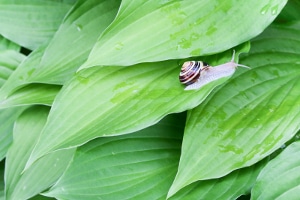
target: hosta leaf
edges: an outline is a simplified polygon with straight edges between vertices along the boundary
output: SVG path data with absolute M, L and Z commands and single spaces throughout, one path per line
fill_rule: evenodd
M 58 85 L 38 84 L 30 84 L 21 88 L 8 97 L 0 103 L 0 108 L 4 108 L 16 106 L 39 104 L 40 105 L 47 105 L 51 106 L 53 102 L 55 97 L 62 87 Z
M 284 200 L 287 199 L 291 200 L 295 200 L 299 199 L 300 188 L 300 184 L 299 180 L 300 176 L 300 162 L 299 158 L 300 148 L 300 141 L 293 143 L 289 146 L 278 156 L 269 162 L 259 175 L 256 183 L 251 193 L 251 199 L 256 200 L 276 199 L 280 200 L 280 199 Z
M 223 51 L 246 41 L 261 33 L 274 19 L 285 5 L 287 1 L 278 0 L 268 1 L 254 0 L 245 2 L 236 0 L 232 1 L 207 0 L 197 1 L 192 0 L 180 1 L 168 1 L 164 0 L 156 1 L 152 0 L 148 1 L 140 0 L 123 0 L 116 18 L 112 24 L 108 27 L 98 40 L 91 53 L 87 61 L 81 68 L 81 69 L 99 65 L 130 65 L 142 62 L 157 61 L 195 56 L 212 54 Z
M 15 121 L 24 109 L 23 107 L 18 107 L 20 108 L 9 108 L 4 110 L 0 110 L 0 154 L 0 160 L 2 160 L 5 156 L 8 149 L 11 144 L 13 138 L 12 137 L 13 128 L 14 124 Z
M 161 118 L 170 113 L 181 112 L 194 107 L 201 103 L 211 91 L 213 88 L 227 80 L 234 72 L 234 67 L 229 75 L 221 73 L 219 79 L 211 82 L 204 86 L 199 90 L 185 91 L 183 86 L 179 83 L 178 76 L 180 69 L 178 61 L 173 60 L 157 63 L 148 63 L 140 64 L 128 67 L 97 67 L 84 70 L 79 73 L 67 84 L 63 88 L 56 98 L 51 110 L 48 121 L 43 131 L 41 138 L 32 155 L 28 165 L 39 157 L 47 153 L 58 149 L 71 147 L 80 145 L 94 138 L 102 136 L 125 134 L 139 130 L 158 122 Z M 224 60 L 230 60 L 231 51 L 218 56 Z M 208 72 L 208 80 L 212 74 Z
M 289 0 L 288 2 L 280 14 L 276 19 L 277 22 L 288 22 L 294 20 L 300 20 L 300 11 L 299 13 L 300 6 L 300 2 L 297 0 Z
M 95 139 L 81 147 L 77 150 L 71 165 L 60 179 L 45 195 L 61 199 L 103 199 L 166 199 L 167 192 L 176 173 L 180 154 L 181 141 L 185 119 L 185 115 L 170 115 L 157 124 L 141 131 L 128 135 Z
M 20 50 L 20 46 L 13 42 L 8 40 L 8 39 L 5 38 L 0 35 L 0 51 L 7 50 L 13 50 L 18 51 Z
M 271 27 L 259 37 L 252 42 L 252 47 L 249 55 L 243 59 L 241 59 L 241 63 L 251 66 L 253 69 L 237 75 L 233 78 L 198 107 L 189 113 L 183 143 L 181 158 L 177 175 L 169 194 L 171 195 L 183 187 L 196 181 L 201 180 L 221 177 L 235 169 L 251 165 L 265 157 L 277 149 L 294 135 L 300 127 L 299 123 L 300 115 L 300 65 L 299 61 L 300 53 L 300 40 L 299 36 L 300 32 L 300 23 L 288 26 L 275 26 Z
M 45 50 L 41 62 L 35 71 L 27 79 L 28 82 L 39 82 L 55 84 L 62 84 L 71 77 L 78 68 L 87 58 L 89 53 L 97 39 L 104 29 L 112 22 L 116 15 L 120 4 L 120 0 L 88 0 L 90 1 L 80 0 L 75 5 L 66 17 L 64 21 Z
M 41 131 L 47 119 L 49 108 L 40 106 L 32 107 L 24 112 L 17 120 L 14 129 L 14 141 L 7 154 L 6 161 L 6 169 L 5 173 L 6 187 L 6 195 L 7 199 L 26 199 L 37 194 L 52 185 L 65 170 L 74 153 L 74 149 L 58 151 L 52 154 L 47 155 L 38 161 L 23 173 L 23 170 L 30 153 L 38 139 Z
M 13 72 L 22 61 L 25 57 L 25 56 L 19 53 L 14 50 L 2 50 L 4 51 L 0 51 L 0 88 L 1 88 Z
M 30 49 L 35 49 L 43 43 L 52 37 L 55 32 L 60 24 L 63 18 L 67 12 L 71 7 L 70 2 L 63 2 L 59 0 L 1 0 L 0 3 L 0 34 L 9 39 L 15 42 L 20 45 Z
M 236 199 L 240 196 L 249 193 L 252 187 L 255 182 L 258 175 L 262 168 L 263 168 L 267 162 L 263 161 L 255 165 L 241 169 L 235 171 L 221 178 L 217 179 L 198 181 L 189 185 L 181 190 L 168 200 L 180 200 L 201 199 L 222 199 L 226 200 L 231 199 Z

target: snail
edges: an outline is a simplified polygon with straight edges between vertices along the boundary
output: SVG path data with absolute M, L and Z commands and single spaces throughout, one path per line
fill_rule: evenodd
M 250 69 L 250 67 L 236 63 L 234 62 L 235 52 L 234 50 L 233 52 L 232 58 L 229 62 L 213 67 L 211 66 L 205 62 L 201 61 L 187 61 L 183 63 L 179 76 L 179 80 L 182 84 L 186 86 L 184 90 L 193 90 L 198 89 L 202 86 L 214 80 L 216 80 L 223 77 L 230 76 L 234 73 L 235 70 L 238 66 Z

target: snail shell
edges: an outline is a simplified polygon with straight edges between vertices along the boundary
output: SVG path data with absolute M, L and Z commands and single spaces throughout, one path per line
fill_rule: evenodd
M 200 61 L 188 61 L 184 63 L 182 67 L 180 72 L 179 77 L 180 82 L 186 86 L 184 90 L 195 90 L 200 88 L 204 85 L 208 83 L 223 77 L 230 76 L 235 72 L 235 70 L 238 66 L 250 69 L 250 67 L 236 63 L 234 62 L 235 52 L 234 50 L 233 52 L 232 58 L 229 62 L 216 66 L 213 67 L 204 62 Z
M 179 75 L 179 79 L 181 83 L 187 86 L 192 84 L 198 81 L 203 70 L 208 69 L 206 68 L 210 66 L 206 63 L 201 61 L 188 61 L 184 63 L 182 67 Z

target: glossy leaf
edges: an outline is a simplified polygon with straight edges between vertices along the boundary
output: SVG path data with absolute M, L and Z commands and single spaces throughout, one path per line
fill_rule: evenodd
M 60 179 L 45 195 L 61 199 L 103 199 L 166 199 L 167 192 L 176 173 L 179 159 L 185 116 L 186 115 L 170 115 L 155 125 L 132 134 L 120 136 L 95 139 L 81 147 L 77 150 L 71 165 Z
M 41 61 L 35 71 L 27 79 L 28 82 L 38 82 L 56 84 L 62 84 L 71 77 L 78 68 L 87 58 L 94 44 L 99 36 L 108 25 L 112 22 L 116 15 L 120 4 L 120 0 L 88 0 L 90 1 L 80 0 L 75 5 L 66 17 L 64 21 L 46 48 L 42 57 Z
M 208 55 L 226 50 L 251 39 L 260 33 L 274 20 L 286 3 L 288 1 L 276 0 L 266 2 L 261 0 L 243 1 L 236 0 L 232 1 L 207 0 L 197 1 L 192 0 L 178 1 L 170 1 L 162 0 L 158 1 L 130 0 L 123 0 L 117 16 L 113 23 L 108 27 L 98 40 L 93 49 L 86 63 L 80 69 L 101 65 L 111 66 L 130 65 L 143 62 L 158 61 L 172 59 L 184 58 L 193 56 Z
M 71 7 L 71 1 L 67 2 L 56 0 L 1 0 L 0 3 L 0 34 L 14 42 L 31 50 L 35 49 L 39 46 L 44 43 L 51 38 L 57 29 L 64 17 L 67 12 Z
M 254 187 L 251 193 L 251 200 L 257 200 L 274 199 L 283 200 L 287 199 L 292 200 L 296 200 L 299 198 L 300 188 L 299 177 L 300 179 L 300 162 L 299 158 L 300 148 L 300 141 L 293 143 L 289 146 L 278 156 L 269 162 L 266 166 L 261 172 L 258 177 Z
M 269 28 L 259 37 L 252 42 L 252 47 L 248 56 L 241 60 L 242 64 L 252 67 L 252 70 L 246 71 L 238 74 L 212 95 L 198 107 L 189 113 L 183 142 L 182 153 L 180 161 L 179 168 L 176 178 L 169 193 L 170 197 L 183 187 L 198 180 L 202 180 L 221 177 L 236 169 L 251 165 L 262 159 L 277 149 L 292 137 L 300 128 L 299 122 L 300 118 L 300 78 L 300 65 L 299 61 L 300 53 L 300 40 L 299 36 L 300 32 L 300 23 L 287 26 L 273 26 Z
M 6 169 L 5 173 L 6 187 L 6 199 L 26 199 L 39 193 L 53 184 L 63 172 L 66 168 L 74 153 L 74 149 L 59 151 L 52 154 L 49 154 L 38 161 L 23 173 L 23 170 L 27 160 L 34 146 L 37 141 L 48 116 L 49 108 L 40 106 L 32 107 L 24 112 L 17 120 L 14 129 L 14 141 L 7 154 L 6 161 Z
M 217 179 L 198 181 L 187 186 L 181 190 L 168 200 L 180 200 L 201 199 L 222 199 L 226 200 L 231 199 L 236 199 L 242 195 L 248 194 L 256 180 L 257 177 L 262 168 L 263 168 L 267 162 L 263 161 L 247 168 L 237 170 L 221 178 Z
M 60 93 L 56 98 L 51 110 L 48 121 L 43 131 L 41 138 L 34 151 L 28 164 L 47 153 L 53 151 L 63 148 L 67 148 L 83 144 L 92 139 L 103 136 L 124 134 L 136 131 L 144 128 L 156 123 L 166 115 L 170 113 L 181 112 L 199 105 L 207 96 L 213 88 L 230 78 L 235 69 L 233 67 L 230 74 L 220 73 L 221 77 L 203 86 L 200 90 L 184 91 L 184 87 L 179 82 L 178 77 L 180 69 L 179 63 L 174 60 L 157 63 L 148 63 L 127 67 L 97 67 L 82 71 L 75 76 L 69 83 L 64 86 Z M 224 60 L 230 60 L 230 56 L 228 51 L 225 57 L 225 54 L 219 55 Z M 206 72 L 208 79 L 213 74 Z M 246 48 L 249 46 L 242 46 L 238 48 Z

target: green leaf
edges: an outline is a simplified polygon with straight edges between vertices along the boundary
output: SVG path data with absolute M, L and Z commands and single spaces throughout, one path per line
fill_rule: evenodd
M 90 1 L 83 0 L 79 0 L 71 10 L 47 47 L 46 48 L 40 63 L 34 72 L 27 79 L 28 82 L 38 82 L 56 84 L 62 84 L 71 77 L 78 68 L 87 58 L 95 42 L 104 29 L 112 22 L 116 15 L 120 4 L 120 0 L 88 0 Z
M 300 177 L 300 162 L 299 158 L 300 148 L 300 141 L 290 144 L 279 156 L 278 156 L 269 162 L 259 175 L 253 189 L 251 193 L 251 199 L 255 200 L 262 199 L 262 200 L 271 199 L 285 200 L 286 199 L 291 200 L 295 200 L 299 199 L 300 187 L 299 179 Z
M 292 138 L 299 129 L 300 111 L 300 65 L 299 61 L 300 53 L 300 41 L 300 23 L 292 25 L 272 26 L 252 42 L 252 48 L 248 56 L 241 59 L 241 63 L 253 68 L 238 74 L 206 99 L 200 106 L 192 110 L 188 115 L 178 173 L 169 193 L 170 197 L 183 187 L 196 181 L 201 180 L 221 177 L 236 169 L 251 165 L 262 159 L 277 149 L 287 141 Z
M 4 50 L 0 51 L 0 89 L 20 63 L 24 60 L 25 56 L 19 53 L 14 50 Z
M 15 106 L 34 105 L 46 105 L 51 106 L 57 94 L 60 90 L 61 86 L 57 85 L 39 84 L 30 84 L 23 87 L 16 91 L 11 95 L 1 102 L 0 103 L 0 109 L 3 108 L 7 108 Z
M 31 50 L 35 49 L 42 44 L 51 38 L 57 29 L 66 13 L 71 7 L 71 2 L 65 2 L 58 0 L 1 0 L 0 3 L 0 34 L 14 42 Z
M 64 174 L 54 186 L 47 192 L 43 195 L 54 197 L 58 199 L 160 199 L 166 199 L 167 192 L 176 173 L 180 154 L 180 150 L 184 124 L 185 115 L 169 115 L 156 125 L 132 134 L 120 136 L 100 138 L 92 141 L 77 149 L 74 159 L 70 166 Z
M 113 23 L 108 27 L 98 40 L 93 49 L 87 61 L 80 69 L 101 65 L 112 66 L 130 65 L 143 62 L 157 61 L 212 54 L 226 50 L 251 39 L 260 33 L 274 20 L 286 3 L 286 0 L 260 1 L 262 0 L 242 1 L 235 0 L 233 1 L 205 0 L 199 1 L 190 0 L 180 1 L 165 1 L 123 0 L 117 16 Z
M 7 199 L 27 199 L 37 194 L 52 185 L 62 174 L 66 168 L 74 153 L 74 149 L 58 151 L 52 154 L 49 154 L 38 161 L 24 172 L 23 170 L 27 160 L 34 146 L 37 141 L 48 116 L 49 108 L 40 106 L 35 107 L 32 107 L 24 112 L 17 120 L 14 127 L 14 141 L 7 154 L 6 161 L 6 169 L 5 174 L 6 186 L 5 190 Z
M 0 110 L 0 154 L 0 160 L 2 160 L 5 156 L 10 145 L 11 145 L 12 139 L 12 135 L 14 123 L 15 121 L 24 109 L 23 107 L 18 107 L 20 108 L 9 108 L 4 110 Z
M 208 180 L 202 181 L 198 181 L 189 185 L 181 190 L 168 200 L 179 200 L 202 199 L 222 199 L 226 200 L 231 199 L 236 199 L 240 196 L 249 193 L 253 185 L 254 184 L 259 173 L 266 163 L 267 162 L 263 161 L 253 166 L 242 169 L 237 170 L 221 178 L 217 179 Z
M 11 41 L 10 41 L 2 36 L 0 34 L 0 51 L 7 50 L 11 50 L 20 51 L 20 46 L 15 43 Z
M 289 0 L 285 7 L 284 8 L 281 12 L 280 14 L 276 19 L 277 22 L 289 22 L 295 20 L 300 20 L 300 11 L 299 13 L 300 6 L 300 2 L 297 0 Z
M 140 64 L 128 67 L 96 67 L 81 71 L 67 84 L 63 88 L 56 98 L 51 110 L 48 121 L 44 129 L 40 140 L 31 156 L 28 165 L 36 159 L 43 155 L 55 150 L 77 146 L 97 137 L 130 133 L 144 128 L 156 123 L 167 114 L 181 112 L 199 105 L 215 87 L 230 78 L 235 69 L 231 67 L 229 71 L 220 72 L 218 79 L 210 82 L 198 90 L 185 91 L 183 86 L 179 82 L 178 78 L 180 67 L 177 61 L 173 60 L 157 63 L 148 63 Z M 223 59 L 230 60 L 231 51 L 218 56 Z M 211 71 L 206 72 L 207 80 L 215 76 L 213 68 Z

